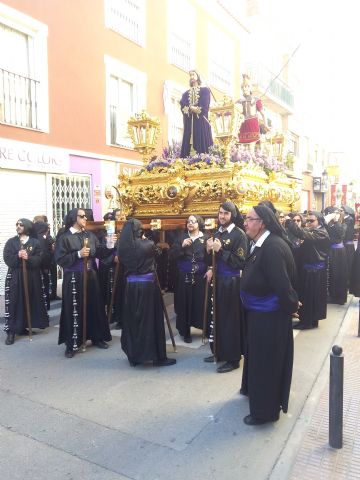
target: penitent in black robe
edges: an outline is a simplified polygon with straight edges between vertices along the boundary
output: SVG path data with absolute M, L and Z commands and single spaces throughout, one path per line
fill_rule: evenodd
M 277 419 L 280 411 L 287 412 L 291 382 L 293 361 L 293 346 L 292 313 L 297 311 L 298 305 L 298 297 L 293 287 L 296 279 L 296 270 L 294 260 L 289 247 L 280 237 L 270 233 L 260 248 L 256 247 L 254 251 L 248 256 L 241 280 L 241 293 L 246 314 L 247 342 L 242 381 L 241 393 L 249 396 L 250 414 L 254 417 L 268 421 Z M 252 296 L 258 298 L 268 298 L 275 295 L 278 299 L 278 307 L 272 311 L 261 311 L 247 305 L 246 296 Z
M 22 260 L 17 256 L 21 246 L 19 237 L 15 236 L 6 242 L 3 253 L 4 261 L 9 268 L 5 280 L 5 322 L 4 331 L 19 334 L 23 332 L 28 326 L 26 314 L 26 309 L 23 277 Z M 49 324 L 49 320 L 46 308 L 44 294 L 44 284 L 42 283 L 40 271 L 41 257 L 41 249 L 39 241 L 37 239 L 29 237 L 28 241 L 24 244 L 24 248 L 27 250 L 28 258 L 26 265 L 28 284 L 31 321 L 32 328 L 46 328 Z
M 306 327 L 313 328 L 318 326 L 318 321 L 327 317 L 327 266 L 330 243 L 329 236 L 325 227 L 320 227 L 315 229 L 299 228 L 294 222 L 287 222 L 287 227 L 294 236 L 302 240 L 302 242 L 297 250 L 298 283 L 297 292 L 302 305 L 299 311 L 299 321 Z
M 217 361 L 227 361 L 238 362 L 244 352 L 244 329 L 243 314 L 240 296 L 240 270 L 244 267 L 248 244 L 246 235 L 241 229 L 235 226 L 229 233 L 226 229 L 224 232 L 217 231 L 214 236 L 220 240 L 222 247 L 216 255 L 216 288 L 215 345 L 215 352 L 213 345 L 212 348 L 216 357 Z M 212 344 L 213 339 L 213 328 L 210 334 L 210 344 Z
M 132 365 L 151 361 L 158 362 L 166 359 L 166 343 L 161 293 L 155 277 L 155 249 L 154 242 L 145 238 L 134 238 L 134 248 L 131 248 L 124 254 L 119 243 L 118 255 L 127 271 L 127 279 L 122 319 L 122 325 L 121 346 Z
M 85 236 L 89 239 L 90 256 L 88 258 L 87 283 L 87 338 L 94 342 L 111 340 L 111 336 L 99 285 L 96 269 L 95 258 L 109 255 L 106 247 L 100 247 L 99 242 L 95 235 L 91 232 L 72 233 L 68 230 L 58 238 L 56 244 L 55 257 L 57 262 L 63 269 L 62 304 L 58 344 L 65 343 L 69 349 L 77 350 L 83 342 L 83 296 L 84 260 L 78 257 L 78 252 L 83 247 Z
M 338 222 L 336 222 L 326 226 L 330 238 L 329 265 L 328 269 L 329 271 L 329 283 L 328 292 L 331 302 L 342 305 L 347 302 L 348 279 L 349 275 L 348 272 L 347 253 L 343 242 L 345 235 L 346 226 Z
M 174 243 L 169 252 L 171 258 L 176 258 L 178 269 L 174 294 L 174 306 L 176 314 L 176 327 L 181 335 L 186 337 L 190 335 L 191 326 L 199 329 L 203 329 L 204 304 L 206 280 L 203 276 L 207 270 L 208 258 L 206 251 L 206 246 L 207 236 L 202 236 L 195 239 L 189 247 L 182 248 L 182 244 L 185 239 L 189 237 L 188 232 L 181 232 L 179 237 Z

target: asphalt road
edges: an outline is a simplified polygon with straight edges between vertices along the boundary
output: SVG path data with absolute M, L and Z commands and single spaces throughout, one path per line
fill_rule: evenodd
M 177 336 L 178 352 L 174 353 L 168 340 L 168 356 L 177 358 L 176 366 L 160 368 L 150 366 L 130 367 L 120 347 L 119 331 L 113 331 L 113 339 L 107 351 L 90 346 L 72 359 L 64 358 L 64 346 L 57 345 L 60 303 L 54 302 L 51 311 L 51 326 L 45 331 L 39 331 L 31 343 L 26 337 L 19 337 L 13 346 L 5 346 L 5 332 L 0 333 L 0 475 L 2 480 L 23 480 L 29 478 L 40 480 L 68 480 L 73 479 L 110 480 L 128 479 L 155 480 L 260 480 L 269 478 L 277 471 L 283 475 L 291 465 L 302 430 L 306 425 L 306 404 L 339 330 L 348 306 L 329 305 L 327 319 L 321 322 L 319 329 L 299 332 L 295 339 L 295 359 L 289 412 L 276 423 L 255 427 L 246 426 L 241 419 L 248 414 L 248 399 L 239 394 L 241 369 L 225 374 L 216 373 L 214 364 L 203 363 L 203 357 L 209 354 L 209 347 L 201 344 L 201 331 L 194 330 L 194 343 L 185 345 Z M 167 294 L 166 298 L 174 330 L 174 319 L 171 294 Z

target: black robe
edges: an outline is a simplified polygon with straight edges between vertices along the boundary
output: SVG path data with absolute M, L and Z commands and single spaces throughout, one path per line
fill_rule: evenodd
M 23 278 L 22 260 L 17 256 L 21 246 L 19 237 L 15 236 L 6 242 L 3 253 L 3 257 L 6 264 L 9 268 L 5 280 L 5 322 L 4 331 L 19 334 L 23 332 L 28 326 L 26 314 L 25 296 Z M 29 237 L 28 241 L 24 244 L 24 248 L 27 250 L 28 256 L 26 263 L 30 308 L 31 324 L 32 328 L 46 328 L 49 324 L 49 319 L 46 311 L 44 285 L 41 278 L 40 268 L 42 251 L 38 240 L 34 238 Z
M 83 342 L 83 298 L 84 260 L 78 257 L 78 252 L 83 247 L 85 235 L 89 239 L 90 255 L 88 259 L 87 282 L 87 326 L 86 330 L 87 338 L 93 342 L 110 341 L 111 336 L 99 285 L 95 262 L 95 258 L 104 257 L 108 255 L 107 247 L 101 247 L 96 236 L 91 232 L 72 233 L 68 230 L 57 239 L 55 254 L 56 261 L 63 269 L 62 301 L 58 345 L 65 343 L 69 349 L 77 350 Z
M 343 242 L 345 235 L 346 226 L 338 222 L 336 222 L 326 226 L 330 239 L 331 244 L 329 254 L 329 277 L 328 284 L 329 282 L 328 292 L 330 301 L 341 305 L 347 302 L 348 278 L 348 269 L 346 249 L 345 248 Z
M 344 238 L 344 243 L 346 251 L 347 259 L 348 270 L 348 274 L 350 277 L 352 267 L 353 259 L 355 251 L 354 242 L 354 221 L 353 216 L 349 215 L 344 218 L 344 223 L 346 226 Z
M 353 260 L 351 268 L 350 275 L 349 292 L 355 296 L 360 298 L 360 241 L 358 241 L 357 249 L 356 250 L 354 254 Z
M 236 362 L 240 360 L 241 356 L 244 352 L 244 328 L 242 307 L 240 297 L 240 271 L 244 266 L 247 253 L 248 244 L 246 235 L 241 229 L 235 226 L 229 233 L 226 229 L 225 232 L 216 231 L 215 237 L 221 241 L 222 247 L 219 252 L 215 254 L 216 260 L 216 303 L 215 332 L 211 327 L 210 342 L 213 351 L 214 347 L 213 343 L 215 333 L 215 356 L 218 361 L 231 361 Z
M 42 281 L 44 285 L 44 293 L 46 304 L 47 310 L 50 310 L 50 297 L 52 290 L 51 265 L 52 249 L 52 245 L 48 236 L 42 234 L 38 234 L 38 239 L 42 250 L 40 270 L 41 271 Z
M 289 246 L 278 236 L 270 234 L 260 248 L 256 247 L 254 251 L 248 256 L 241 280 L 241 293 L 244 303 L 247 332 L 246 350 L 242 381 L 241 393 L 249 396 L 250 414 L 254 417 L 265 420 L 277 420 L 280 411 L 287 412 L 291 382 L 293 361 L 293 346 L 292 313 L 296 312 L 298 307 L 298 299 L 294 286 L 296 278 L 296 270 L 294 260 Z M 260 311 L 249 306 L 245 300 L 245 294 L 257 297 L 278 296 L 278 305 L 273 311 Z
M 297 290 L 302 306 L 299 310 L 299 319 L 302 324 L 307 327 L 317 327 L 318 320 L 325 319 L 327 315 L 327 266 L 330 243 L 329 236 L 324 226 L 316 229 L 299 228 L 294 222 L 287 222 L 287 227 L 293 236 L 301 240 L 302 242 L 297 250 L 297 259 L 298 275 Z
M 206 280 L 204 276 L 207 269 L 208 260 L 208 256 L 206 252 L 206 242 L 208 238 L 206 235 L 196 238 L 189 247 L 182 248 L 182 244 L 185 239 L 189 238 L 188 231 L 181 233 L 171 248 L 169 253 L 171 258 L 177 259 L 178 270 L 174 294 L 174 306 L 176 314 L 176 327 L 180 335 L 189 337 L 191 326 L 199 329 L 203 329 L 204 304 Z
M 135 247 L 125 255 L 118 249 L 118 255 L 127 270 L 127 280 L 122 318 L 122 326 L 121 345 L 131 364 L 144 363 L 150 361 L 158 362 L 166 359 L 166 343 L 161 292 L 155 278 L 155 243 L 147 239 L 136 238 L 134 241 Z M 151 281 L 141 281 L 143 275 L 149 274 L 153 277 Z

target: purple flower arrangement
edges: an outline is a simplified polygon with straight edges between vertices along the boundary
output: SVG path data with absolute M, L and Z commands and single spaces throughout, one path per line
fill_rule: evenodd
M 253 152 L 241 145 L 233 144 L 230 151 L 230 162 L 235 163 L 247 164 L 252 163 L 260 167 L 268 174 L 271 172 L 281 172 L 285 170 L 285 164 L 276 158 L 271 156 L 259 149 L 257 149 Z M 209 153 L 196 154 L 188 157 L 182 160 L 185 165 L 192 166 L 214 166 L 216 165 L 223 169 L 225 163 L 224 152 L 219 145 L 214 145 L 209 149 Z M 149 172 L 157 168 L 169 168 L 176 160 L 180 159 L 181 143 L 177 142 L 176 141 L 164 148 L 161 156 L 153 158 L 145 168 Z
M 283 162 L 274 157 L 267 154 L 259 149 L 257 149 L 253 152 L 247 149 L 243 146 L 233 145 L 230 152 L 230 161 L 233 163 L 238 163 L 236 162 L 247 164 L 252 162 L 256 165 L 260 166 L 267 174 L 271 172 L 281 172 L 285 170 L 285 166 Z

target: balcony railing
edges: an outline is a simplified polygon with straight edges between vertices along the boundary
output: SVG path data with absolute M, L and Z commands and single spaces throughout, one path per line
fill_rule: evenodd
M 275 75 L 262 64 L 258 64 L 254 65 L 250 64 L 246 66 L 246 71 L 250 76 L 253 84 L 258 86 L 263 92 L 265 92 L 281 102 L 292 110 L 294 107 L 294 96 L 292 92 L 286 83 L 279 79 L 275 79 Z
M 19 75 L 0 68 L 0 122 L 21 127 L 39 129 L 38 123 L 38 97 L 40 82 L 31 78 Z

